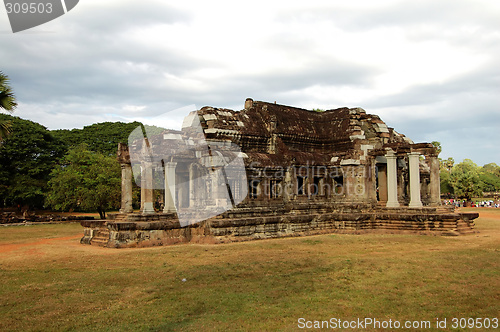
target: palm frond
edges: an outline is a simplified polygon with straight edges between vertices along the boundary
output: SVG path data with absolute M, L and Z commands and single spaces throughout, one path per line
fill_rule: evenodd
M 13 112 L 17 105 L 15 96 L 12 90 L 9 85 L 9 79 L 7 75 L 0 71 L 0 109 L 5 110 L 11 112 Z
M 12 121 L 1 121 L 0 124 L 0 142 L 11 133 L 12 127 Z

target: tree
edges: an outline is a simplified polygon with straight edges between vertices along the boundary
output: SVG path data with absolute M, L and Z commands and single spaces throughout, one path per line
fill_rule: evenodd
M 66 129 L 54 130 L 53 134 L 62 141 L 66 143 L 68 147 L 75 147 L 80 144 L 83 143 L 87 144 L 89 150 L 101 153 L 110 156 L 116 156 L 118 143 L 120 142 L 127 143 L 129 136 L 133 130 L 142 125 L 140 122 L 125 123 L 121 122 L 105 122 L 86 126 L 82 129 L 74 129 L 70 130 Z M 153 131 L 153 133 L 159 133 L 163 131 L 161 128 L 150 126 L 148 126 L 148 131 Z
M 486 192 L 493 192 L 500 191 L 500 166 L 494 163 L 490 163 L 485 165 L 479 169 L 479 177 L 481 181 L 483 190 Z
M 495 163 L 490 163 L 485 165 L 481 168 L 481 172 L 491 174 L 497 177 L 500 177 L 500 166 L 499 166 Z
M 97 211 L 102 219 L 106 219 L 106 211 L 113 209 L 119 208 L 120 204 L 121 190 L 121 172 L 119 164 L 115 157 L 107 156 L 97 152 L 89 151 L 87 144 L 82 144 L 69 150 L 59 165 L 55 167 L 51 173 L 51 178 L 48 183 L 49 190 L 46 196 L 46 203 L 54 209 L 62 211 L 74 210 L 89 211 Z
M 464 161 L 454 166 L 451 172 L 450 177 L 450 182 L 453 187 L 455 195 L 460 198 L 468 199 L 466 200 L 470 201 L 474 197 L 481 196 L 482 194 L 481 182 L 479 176 L 478 167 L 473 161 L 469 159 L 465 159 Z
M 449 173 L 451 173 L 451 171 L 454 165 L 454 159 L 450 157 L 448 159 L 444 160 L 440 159 L 440 168 L 441 170 L 445 170 Z
M 441 194 L 444 195 L 449 198 L 454 194 L 454 189 L 451 183 L 450 182 L 450 174 L 449 172 L 445 170 L 441 170 L 440 173 L 440 186 Z
M 34 122 L 5 114 L 0 114 L 0 122 L 10 122 L 12 126 L 12 133 L 5 138 L 0 148 L 0 205 L 7 206 L 27 205 L 31 208 L 43 208 L 44 196 L 49 175 L 53 167 L 64 154 L 66 149 L 62 143 L 52 136 L 50 132 L 43 126 Z
M 8 77 L 4 73 L 0 71 L 0 110 L 4 110 L 9 112 L 13 112 L 17 105 L 14 94 L 10 86 Z M 12 122 L 4 120 L 0 122 L 0 142 L 11 132 L 12 126 Z
M 437 141 L 432 141 L 431 143 L 436 149 L 437 154 L 439 155 L 441 153 L 442 149 L 441 143 Z

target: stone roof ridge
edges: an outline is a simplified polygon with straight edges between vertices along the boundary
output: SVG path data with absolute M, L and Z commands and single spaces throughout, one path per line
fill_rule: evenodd
M 325 114 L 342 111 L 347 110 L 353 110 L 357 113 L 354 114 L 363 113 L 367 113 L 364 109 L 357 107 L 358 108 L 341 107 L 329 109 L 322 111 L 316 111 L 312 109 L 307 109 L 299 107 L 268 102 L 262 101 L 253 101 L 254 106 L 261 105 L 265 105 L 272 106 L 285 109 L 292 109 L 294 110 L 307 112 L 310 114 L 319 114 L 317 115 Z M 247 109 L 242 110 L 243 111 Z
M 254 101 L 253 104 L 253 106 L 260 105 L 271 105 L 276 107 L 280 107 L 288 109 L 301 110 L 310 112 L 311 111 L 303 108 L 292 106 L 280 104 L 277 104 L 275 101 L 274 103 L 262 101 Z

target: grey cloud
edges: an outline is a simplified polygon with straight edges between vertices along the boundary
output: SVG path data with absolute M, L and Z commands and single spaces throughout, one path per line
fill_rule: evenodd
M 71 20 L 67 20 L 76 31 L 83 34 L 97 34 L 99 38 L 106 34 L 113 34 L 125 33 L 137 27 L 143 28 L 151 25 L 189 22 L 191 18 L 190 14 L 167 4 L 163 1 L 147 0 L 149 1 L 128 1 L 121 6 L 111 5 L 107 5 L 105 1 L 98 7 L 86 7 L 85 2 L 81 2 L 75 11 L 71 12 Z
M 483 126 L 477 127 L 473 125 L 456 128 L 448 122 L 442 122 L 433 124 L 429 121 L 425 122 L 416 122 L 412 123 L 414 130 L 408 129 L 405 134 L 416 141 L 420 142 L 439 141 L 443 148 L 441 158 L 453 157 L 457 163 L 467 158 L 474 160 L 479 166 L 492 162 L 498 162 L 500 159 L 500 151 L 497 146 L 496 141 L 498 141 L 498 125 L 487 126 L 483 122 Z M 473 118 L 472 114 L 467 118 Z
M 61 40 L 54 38 L 54 42 L 38 42 L 35 35 L 26 35 L 23 43 L 13 43 L 0 51 L 0 57 L 10 58 L 7 65 L 3 68 L 11 78 L 13 86 L 18 86 L 17 95 L 22 101 L 43 103 L 60 101 L 71 102 L 87 102 L 98 99 L 111 102 L 115 100 L 153 102 L 162 97 L 166 82 L 165 74 L 180 76 L 190 71 L 203 66 L 203 62 L 191 58 L 173 48 L 169 50 L 156 48 L 155 45 L 146 46 L 142 49 L 132 49 L 125 39 L 117 39 L 111 46 L 102 41 L 98 43 L 83 39 L 77 47 L 69 41 L 73 36 L 66 36 Z
M 289 94 L 290 91 L 301 91 L 314 86 L 360 86 L 369 85 L 374 75 L 380 72 L 374 67 L 345 62 L 334 58 L 322 57 L 314 57 L 303 63 L 298 63 L 296 67 L 284 69 L 279 69 L 266 73 L 256 73 L 252 75 L 240 76 L 230 76 L 221 81 L 215 82 L 213 88 L 203 94 L 204 100 L 210 101 L 228 103 L 227 98 L 232 99 L 231 96 L 254 96 L 254 98 L 261 100 L 269 100 L 273 101 L 282 96 Z M 229 104 L 237 103 L 242 103 L 239 97 L 238 100 L 230 101 Z
M 411 87 L 402 92 L 365 101 L 372 107 L 380 108 L 387 107 L 398 107 L 438 103 L 451 100 L 458 98 L 468 98 L 467 102 L 473 102 L 482 103 L 485 101 L 489 103 L 496 102 L 490 105 L 493 109 L 500 106 L 500 96 L 496 93 L 500 84 L 500 67 L 496 66 L 494 62 L 488 62 L 481 67 L 473 71 L 456 77 L 445 82 L 439 83 L 424 84 Z M 492 98 L 492 100 L 483 100 L 485 98 Z
M 322 8 L 308 9 L 297 11 L 284 9 L 276 18 L 282 22 L 298 21 L 303 22 L 316 22 L 322 20 L 328 21 L 347 30 L 357 31 L 385 27 L 399 26 L 398 27 L 427 24 L 455 26 L 464 25 L 477 25 L 496 30 L 500 28 L 500 23 L 498 19 L 498 14 L 482 7 L 477 1 L 469 0 L 444 0 L 440 1 L 425 0 L 409 2 L 405 0 L 395 4 L 365 8 L 357 7 L 353 9 L 333 4 Z

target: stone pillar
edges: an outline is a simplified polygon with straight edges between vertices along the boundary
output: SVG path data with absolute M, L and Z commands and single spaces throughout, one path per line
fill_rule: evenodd
M 376 167 L 375 158 L 371 158 L 369 166 L 368 165 L 364 166 L 364 167 L 368 168 L 365 173 L 366 180 L 367 196 L 371 202 L 376 203 L 377 201 L 377 194 L 376 189 L 377 191 L 376 180 L 376 170 L 375 172 Z
M 440 166 L 439 161 L 437 156 L 430 156 L 429 164 L 430 170 L 430 204 L 433 206 L 441 206 L 440 189 Z
M 293 178 L 294 174 L 294 168 L 289 166 L 286 170 L 283 182 L 283 194 L 282 192 L 284 202 L 290 202 L 293 198 L 294 195 L 296 191 L 293 189 L 297 186 L 296 185 Z
M 227 189 L 224 176 L 221 168 L 217 168 L 212 174 L 212 182 L 213 186 L 212 188 L 217 208 L 218 207 L 227 207 Z M 260 196 L 260 184 L 259 182 L 258 196 Z
M 122 191 L 121 194 L 121 206 L 120 213 L 133 213 L 132 200 L 132 169 L 131 164 L 125 163 L 121 163 L 121 169 L 122 173 L 121 176 L 121 181 L 122 179 L 121 186 Z
M 175 162 L 165 162 L 164 166 L 165 180 L 165 186 L 164 199 L 165 203 L 163 213 L 176 213 L 176 202 L 175 198 L 176 188 L 176 184 L 175 171 L 177 163 Z
M 141 214 L 151 214 L 155 213 L 153 202 L 153 173 L 152 166 L 150 162 L 143 162 L 141 166 Z
M 422 207 L 421 197 L 420 192 L 420 179 L 419 162 L 419 158 L 420 154 L 417 152 L 412 152 L 408 154 L 409 160 L 409 171 L 410 193 L 410 200 L 409 207 Z
M 386 207 L 399 207 L 400 205 L 398 201 L 397 180 L 397 159 L 396 155 L 392 152 L 388 152 L 386 155 L 387 163 L 387 202 Z
M 200 188 L 198 188 L 198 180 L 199 180 L 196 176 L 196 169 L 194 164 L 190 164 L 188 171 L 189 171 L 189 207 L 193 207 L 197 205 L 197 201 L 198 197 L 197 196 Z

